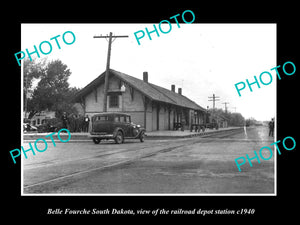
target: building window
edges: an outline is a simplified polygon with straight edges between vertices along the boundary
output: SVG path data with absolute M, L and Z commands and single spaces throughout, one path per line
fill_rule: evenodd
M 111 94 L 109 97 L 109 108 L 119 108 L 119 95 L 117 94 Z

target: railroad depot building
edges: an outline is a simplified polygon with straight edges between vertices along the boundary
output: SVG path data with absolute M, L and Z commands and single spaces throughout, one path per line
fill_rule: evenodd
M 206 110 L 182 94 L 182 89 L 178 87 L 178 93 L 175 92 L 175 85 L 171 85 L 171 90 L 167 89 L 148 82 L 148 73 L 144 72 L 141 76 L 141 79 L 110 69 L 109 72 L 107 98 L 107 112 L 121 112 L 130 114 L 133 122 L 142 126 L 148 131 L 163 130 L 173 130 L 179 123 L 184 125 L 184 129 L 190 129 L 192 124 L 203 124 L 206 117 Z M 75 97 L 75 101 L 81 104 L 84 110 L 85 115 L 92 116 L 95 114 L 103 112 L 104 84 L 105 78 L 105 71 L 103 73 L 78 92 Z

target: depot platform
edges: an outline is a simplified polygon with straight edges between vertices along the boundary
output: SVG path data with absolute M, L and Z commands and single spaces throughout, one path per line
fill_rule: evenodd
M 234 132 L 234 131 L 238 132 L 243 130 L 243 127 L 229 127 L 227 128 L 219 128 L 218 130 L 214 129 L 206 129 L 203 133 L 203 131 L 198 132 L 186 130 L 183 131 L 179 130 L 172 130 L 156 131 L 146 132 L 146 139 L 162 139 L 183 138 L 189 138 L 198 136 L 201 137 L 207 137 L 211 136 L 215 134 L 228 133 Z M 24 141 L 28 140 L 35 140 L 39 138 L 42 138 L 51 140 L 50 137 L 46 138 L 44 137 L 46 136 L 52 133 L 53 132 L 44 133 L 40 133 L 34 132 L 36 133 L 24 133 L 23 135 L 23 139 Z M 89 133 L 84 132 L 78 133 L 80 132 L 72 133 L 71 131 L 71 137 L 70 141 L 77 140 L 77 141 L 90 140 L 89 135 Z M 60 135 L 63 139 L 64 136 L 68 136 L 68 134 L 66 133 L 61 132 Z M 53 136 L 53 138 L 57 140 L 58 139 L 57 134 L 56 132 Z

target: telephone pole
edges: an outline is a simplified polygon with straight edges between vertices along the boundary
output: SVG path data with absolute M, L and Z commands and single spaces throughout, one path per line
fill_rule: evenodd
M 117 38 L 129 37 L 127 35 L 115 36 L 112 35 L 112 33 L 111 31 L 108 37 L 108 35 L 104 36 L 94 36 L 94 38 L 109 38 L 108 43 L 109 41 L 108 46 L 107 60 L 105 76 L 104 91 L 103 108 L 103 112 L 106 112 L 107 110 L 107 101 L 108 83 L 109 72 L 110 62 L 111 50 L 112 38 L 116 38 L 114 40 Z
M 215 95 L 214 93 L 212 97 L 207 97 L 210 99 L 207 101 L 213 101 L 213 111 L 215 108 L 215 101 L 219 101 L 220 99 L 219 100 L 220 97 L 215 96 Z
M 229 104 L 229 102 L 225 102 L 221 104 L 225 104 L 225 113 L 227 113 L 227 104 Z

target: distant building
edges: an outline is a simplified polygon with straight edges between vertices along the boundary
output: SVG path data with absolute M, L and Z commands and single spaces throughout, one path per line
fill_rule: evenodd
M 109 72 L 109 84 L 107 96 L 107 112 L 115 112 L 115 111 L 128 113 L 132 116 L 132 121 L 146 128 L 147 131 L 162 130 L 173 130 L 176 124 L 180 123 L 183 124 L 185 129 L 189 129 L 192 124 L 203 124 L 205 118 L 206 110 L 182 94 L 182 89 L 178 87 L 178 93 L 175 92 L 175 85 L 172 85 L 170 90 L 164 88 L 148 82 L 148 72 L 143 72 L 143 79 L 139 79 L 129 75 L 110 69 Z M 103 73 L 78 92 L 75 97 L 75 101 L 79 103 L 83 106 L 84 114 L 91 116 L 97 113 L 103 112 L 104 83 L 105 73 L 104 71 Z
M 209 123 L 217 123 L 219 128 L 227 128 L 228 126 L 228 121 L 229 119 L 227 118 L 218 111 L 213 110 L 209 110 Z
M 38 113 L 37 113 L 30 119 L 31 123 L 31 125 L 36 126 L 41 125 L 45 123 L 47 119 L 50 119 L 55 118 L 55 112 L 53 111 L 49 111 L 45 110 L 47 111 L 42 111 Z

